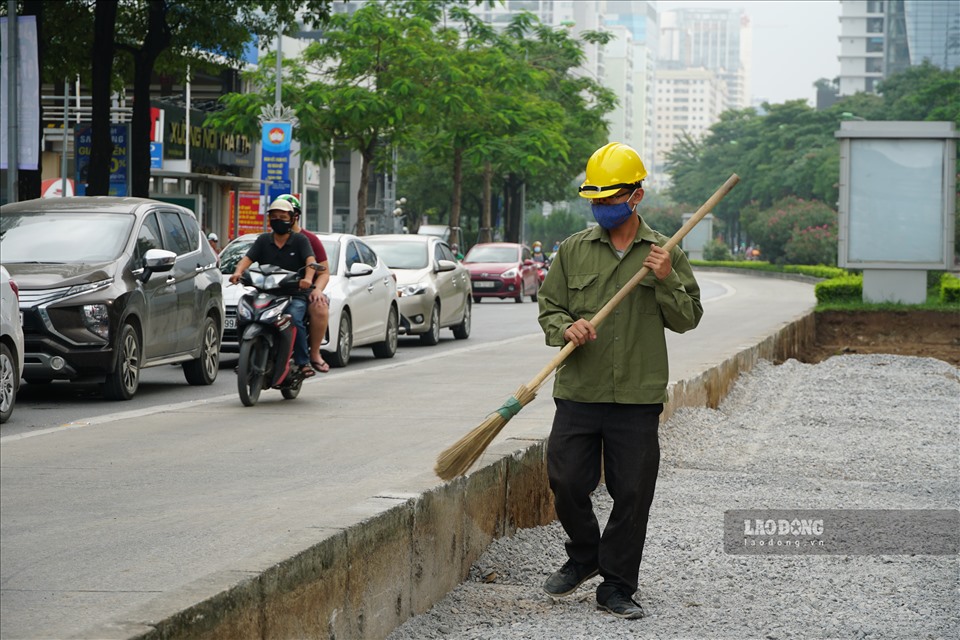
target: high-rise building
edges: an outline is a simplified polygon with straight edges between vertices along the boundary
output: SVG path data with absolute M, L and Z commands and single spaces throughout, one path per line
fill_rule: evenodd
M 720 114 L 727 109 L 729 101 L 727 94 L 727 84 L 713 71 L 701 68 L 681 69 L 659 69 L 656 77 L 655 122 L 657 133 L 654 156 L 656 160 L 651 178 L 651 185 L 661 189 L 668 185 L 665 172 L 665 164 L 669 153 L 685 134 L 698 139 L 706 133 L 711 125 L 718 121 Z
M 933 64 L 944 69 L 953 69 L 960 66 L 960 3 L 953 0 L 841 0 L 840 62 L 839 95 L 849 95 L 859 92 L 875 92 L 878 84 L 885 78 L 928 60 Z
M 648 166 L 653 167 L 655 163 L 655 130 L 654 121 L 655 95 L 655 72 L 659 38 L 658 13 L 653 2 L 646 0 L 606 0 L 605 23 L 607 29 L 617 35 L 617 39 L 606 47 L 604 53 L 605 68 L 604 83 L 620 97 L 621 103 L 616 115 L 622 112 L 623 128 L 619 128 L 618 119 L 611 115 L 610 139 L 624 142 L 634 147 Z M 612 70 L 622 70 L 623 81 L 618 81 Z
M 666 63 L 673 68 L 700 68 L 713 71 L 726 85 L 727 103 L 728 108 L 739 109 L 749 107 L 751 102 L 751 27 L 749 17 L 741 10 L 685 8 L 663 12 L 660 25 L 659 61 Z

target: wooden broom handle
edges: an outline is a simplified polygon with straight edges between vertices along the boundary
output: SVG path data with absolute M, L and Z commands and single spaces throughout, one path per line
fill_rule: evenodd
M 716 205 L 739 181 L 737 174 L 732 174 L 726 181 L 662 247 L 669 253 Z M 590 321 L 596 329 L 613 310 L 649 273 L 650 269 L 644 266 L 612 297 Z M 547 377 L 579 346 L 573 342 L 568 342 L 558 354 L 528 383 L 527 388 L 537 390 Z

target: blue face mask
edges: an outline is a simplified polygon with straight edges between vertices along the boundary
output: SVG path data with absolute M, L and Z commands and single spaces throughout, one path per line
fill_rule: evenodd
M 626 202 L 612 205 L 592 204 L 591 208 L 595 219 L 602 228 L 609 230 L 617 227 L 624 223 L 630 216 L 634 214 L 634 208 L 629 203 L 633 195 L 634 191 Z

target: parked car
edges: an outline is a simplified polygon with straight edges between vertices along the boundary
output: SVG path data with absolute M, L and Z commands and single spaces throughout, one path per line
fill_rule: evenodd
M 473 298 L 478 304 L 484 297 L 512 298 L 518 303 L 522 303 L 525 296 L 529 296 L 534 303 L 538 300 L 539 279 L 537 265 L 533 262 L 530 248 L 525 245 L 514 243 L 482 243 L 473 246 L 463 259 L 463 263 L 470 271 Z
M 0 423 L 6 423 L 13 412 L 17 392 L 19 388 L 24 361 L 24 340 L 16 281 L 12 280 L 6 268 L 0 266 Z
M 434 345 L 439 342 L 441 328 L 450 327 L 456 339 L 467 339 L 470 333 L 472 297 L 469 271 L 457 261 L 449 245 L 438 237 L 427 235 L 397 235 L 370 235 L 363 238 L 385 262 L 397 279 L 400 315 L 400 334 L 418 335 L 422 344 Z
M 325 290 L 330 300 L 330 311 L 327 333 L 321 348 L 325 359 L 333 367 L 347 366 L 354 347 L 371 345 L 377 358 L 392 358 L 396 353 L 399 330 L 399 312 L 396 281 L 383 260 L 359 237 L 349 234 L 331 234 L 319 233 L 319 237 L 324 246 L 330 266 L 330 280 Z M 244 290 L 242 286 L 226 286 L 226 316 L 224 340 L 224 351 L 236 351 L 238 338 L 236 332 L 236 305 Z M 246 253 L 258 234 L 247 234 L 234 239 L 219 254 L 226 285 L 237 263 Z
M 21 202 L 0 207 L 0 251 L 5 265 L 18 284 L 25 342 L 24 380 L 37 385 L 55 380 L 102 380 L 105 397 L 126 400 L 135 396 L 143 367 L 181 363 L 186 380 L 193 385 L 212 385 L 219 370 L 219 350 L 224 315 L 221 276 L 215 253 L 202 234 L 194 213 L 185 208 L 149 199 L 105 197 L 69 197 Z

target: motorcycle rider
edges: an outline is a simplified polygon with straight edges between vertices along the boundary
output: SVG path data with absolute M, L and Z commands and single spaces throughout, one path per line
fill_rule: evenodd
M 322 243 L 317 235 L 301 227 L 302 211 L 300 201 L 291 194 L 278 195 L 278 200 L 285 200 L 293 206 L 293 232 L 305 235 L 311 244 L 316 260 L 319 264 L 317 271 L 319 275 L 314 283 L 316 289 L 310 293 L 308 309 L 309 319 L 309 347 L 311 367 L 316 371 L 323 373 L 329 372 L 331 366 L 323 360 L 320 349 L 323 340 L 327 329 L 329 317 L 329 298 L 323 291 L 328 283 L 330 275 L 328 258 Z
M 234 272 L 230 277 L 230 282 L 235 285 L 244 273 L 253 263 L 270 264 L 285 270 L 296 272 L 306 267 L 304 275 L 299 284 L 300 292 L 292 296 L 288 311 L 297 330 L 294 343 L 294 361 L 304 378 L 315 375 L 310 363 L 304 318 L 306 313 L 309 290 L 320 274 L 309 265 L 317 263 L 314 254 L 306 235 L 293 232 L 294 209 L 291 203 L 285 200 L 277 199 L 269 205 L 268 218 L 272 231 L 261 234 L 251 246 L 247 253 L 238 263 Z
M 539 241 L 535 241 L 532 246 L 533 256 L 533 261 L 542 265 L 546 262 L 546 258 L 542 250 L 542 243 Z

